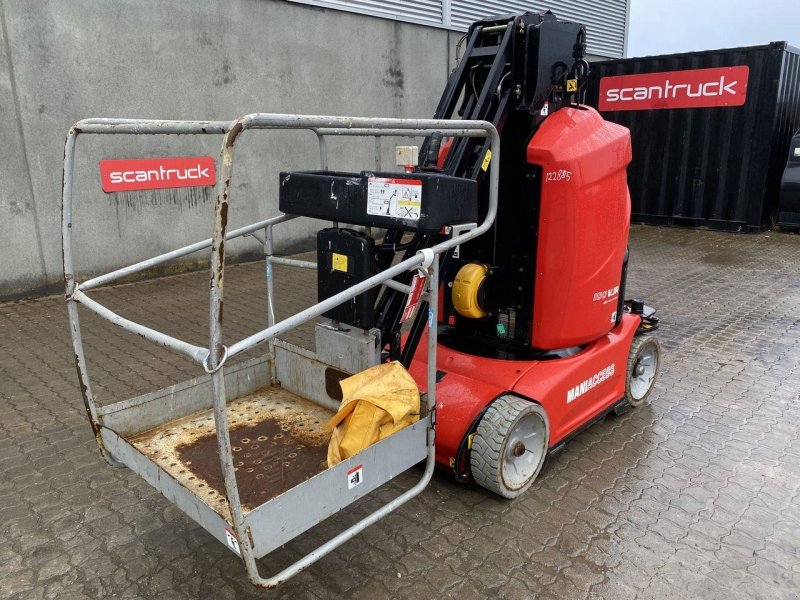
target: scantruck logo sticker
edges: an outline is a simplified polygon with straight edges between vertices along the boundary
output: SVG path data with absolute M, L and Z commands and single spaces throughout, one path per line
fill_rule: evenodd
M 176 157 L 133 159 L 119 159 L 103 160 L 99 162 L 103 192 L 112 192 L 204 186 L 214 186 L 216 181 L 215 163 L 213 157 L 203 156 L 199 157 Z
M 740 106 L 745 103 L 749 71 L 749 66 L 728 67 L 688 70 L 605 77 L 600 80 L 599 111 L 615 111 L 709 107 Z

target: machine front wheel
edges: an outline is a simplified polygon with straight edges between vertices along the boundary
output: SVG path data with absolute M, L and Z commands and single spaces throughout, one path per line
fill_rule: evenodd
M 490 405 L 479 423 L 472 442 L 470 457 L 470 465 L 473 478 L 479 485 L 505 498 L 512 499 L 522 494 L 529 488 L 541 469 L 547 452 L 549 436 L 549 421 L 543 408 L 537 404 L 511 395 L 506 395 L 498 398 Z
M 659 373 L 661 360 L 661 344 L 657 338 L 648 335 L 636 336 L 631 345 L 626 371 L 626 396 L 627 404 L 632 407 L 638 407 L 643 403 L 652 391 Z

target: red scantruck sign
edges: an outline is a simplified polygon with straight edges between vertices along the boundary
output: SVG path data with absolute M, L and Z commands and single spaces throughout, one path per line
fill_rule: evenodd
M 186 187 L 213 186 L 216 182 L 215 162 L 213 157 L 201 156 L 199 157 L 171 157 L 161 158 L 103 160 L 99 162 L 103 192 L 113 192 Z
M 600 82 L 599 111 L 615 111 L 709 107 L 740 106 L 745 103 L 749 71 L 749 66 L 713 68 L 603 77 Z

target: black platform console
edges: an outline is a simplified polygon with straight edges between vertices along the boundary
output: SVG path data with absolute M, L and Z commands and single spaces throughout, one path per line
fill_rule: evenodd
M 326 228 L 317 232 L 318 278 L 318 301 L 324 300 L 376 274 L 375 247 L 373 238 L 355 230 L 343 228 Z M 378 286 L 324 313 L 326 317 L 363 329 L 373 328 L 375 321 L 375 304 Z
M 432 232 L 438 231 L 444 226 L 477 222 L 478 212 L 476 181 L 431 172 L 391 173 L 362 172 L 358 174 L 324 171 L 280 172 L 279 209 L 285 213 L 364 226 Z

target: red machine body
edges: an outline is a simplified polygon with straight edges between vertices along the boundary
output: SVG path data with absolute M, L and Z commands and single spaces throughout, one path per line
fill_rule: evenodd
M 631 206 L 626 181 L 626 168 L 631 159 L 630 134 L 624 127 L 606 121 L 594 110 L 588 107 L 574 108 L 568 107 L 557 111 L 544 121 L 527 146 L 527 161 L 542 167 L 542 179 L 533 308 L 532 346 L 541 349 L 556 349 L 585 344 L 607 333 L 617 324 L 621 276 L 627 247 Z
M 424 180 L 458 181 L 464 191 L 450 195 L 429 190 L 424 197 L 431 207 L 452 207 L 469 196 L 475 201 L 432 228 L 405 220 L 386 230 L 383 239 L 362 252 L 363 273 L 385 271 L 400 254 L 407 258 L 462 235 L 456 247 L 440 253 L 433 268 L 439 282 L 438 323 L 431 321 L 426 298 L 412 320 L 407 313 L 407 290 L 393 285 L 381 291 L 375 303 L 366 302 L 352 317 L 327 316 L 362 329 L 369 323 L 380 331 L 381 360 L 396 360 L 408 368 L 421 390 L 427 390 L 428 328 L 437 326 L 436 455 L 438 463 L 508 499 L 523 493 L 537 475 L 549 451 L 610 410 L 617 412 L 640 405 L 651 391 L 660 365 L 660 344 L 651 336 L 659 321 L 641 299 L 624 300 L 631 204 L 625 174 L 632 156 L 629 130 L 604 120 L 596 110 L 581 104 L 590 68 L 585 58 L 586 28 L 546 12 L 491 17 L 472 24 L 465 40 L 464 53 L 450 76 L 433 117 L 438 120 L 487 121 L 495 127 L 498 136 L 449 136 L 435 131 L 424 139 L 413 176 Z M 386 221 L 371 221 L 354 199 L 338 215 L 336 221 L 385 228 Z M 310 189 L 306 206 L 315 207 L 341 174 L 309 173 L 309 177 L 324 179 L 323 186 Z M 491 213 L 494 218 L 481 236 L 462 234 Z M 399 276 L 396 283 L 411 285 L 412 274 Z M 347 254 L 345 247 L 326 245 L 328 250 Z M 322 275 L 340 278 L 332 268 Z
M 538 211 L 531 202 L 530 216 L 539 218 L 534 260 L 536 271 L 533 289 L 531 347 L 537 351 L 573 348 L 569 356 L 522 360 L 477 355 L 439 343 L 437 353 L 437 462 L 457 471 L 460 449 L 487 406 L 501 395 L 511 393 L 540 404 L 548 415 L 550 430 L 548 444 L 551 448 L 620 401 L 625 395 L 626 363 L 633 338 L 643 319 L 635 314 L 619 314 L 621 286 L 629 232 L 630 200 L 626 183 L 626 168 L 631 159 L 629 130 L 603 120 L 595 110 L 584 107 L 563 107 L 544 120 L 526 146 L 527 163 L 542 168 Z M 426 389 L 427 345 L 423 336 L 409 370 L 422 390 Z M 449 293 L 445 283 L 439 296 Z
M 538 403 L 544 407 L 550 421 L 549 447 L 553 447 L 619 401 L 625 393 L 625 368 L 632 339 L 641 322 L 641 317 L 626 314 L 613 330 L 590 344 L 578 355 L 552 360 L 513 361 L 486 358 L 463 353 L 439 345 L 437 349 L 437 417 L 436 455 L 439 465 L 453 469 L 459 446 L 471 430 L 485 407 L 502 394 L 510 392 Z M 423 339 L 409 370 L 422 391 L 427 391 L 426 378 L 427 345 Z

